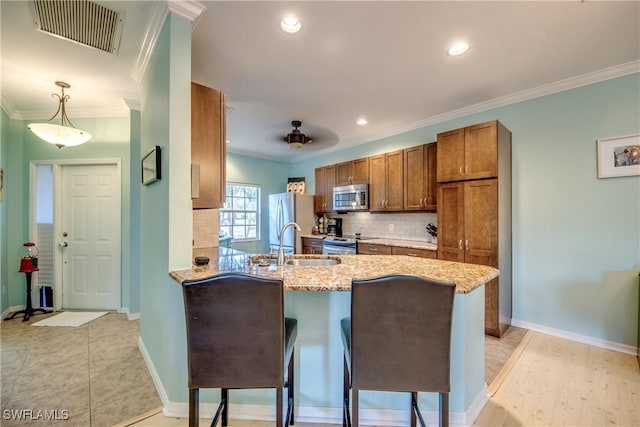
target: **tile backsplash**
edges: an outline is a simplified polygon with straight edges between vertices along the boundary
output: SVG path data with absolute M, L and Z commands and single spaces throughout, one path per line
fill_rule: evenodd
M 193 248 L 200 248 L 219 247 L 219 209 L 196 209 L 192 211 L 193 213 Z
M 347 214 L 332 215 L 331 217 L 342 218 L 343 235 L 353 235 L 360 232 L 363 237 L 377 237 L 410 240 L 417 240 L 431 242 L 431 237 L 427 232 L 425 228 L 427 224 L 432 223 L 437 225 L 437 213 L 380 213 L 358 212 L 351 212 Z

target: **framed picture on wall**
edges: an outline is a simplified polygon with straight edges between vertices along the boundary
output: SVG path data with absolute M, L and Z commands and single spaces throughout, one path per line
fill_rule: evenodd
M 161 150 L 159 146 L 155 146 L 148 154 L 143 157 L 141 162 L 142 178 L 142 184 L 147 185 L 151 183 L 161 179 Z
M 628 136 L 598 139 L 597 148 L 598 178 L 605 178 L 627 176 L 640 176 L 640 134 L 637 134 Z

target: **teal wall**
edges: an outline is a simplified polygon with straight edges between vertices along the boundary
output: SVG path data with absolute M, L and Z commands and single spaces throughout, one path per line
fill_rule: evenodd
M 630 75 L 542 97 L 448 121 L 292 165 L 291 176 L 306 176 L 313 192 L 313 171 L 315 167 L 437 140 L 437 133 L 497 118 L 512 131 L 513 237 L 513 316 L 515 320 L 574 333 L 600 340 L 635 346 L 638 308 L 638 274 L 640 267 L 640 177 L 597 179 L 596 139 L 640 133 L 640 74 Z
M 3 199 L 0 203 L 0 313 L 4 313 L 9 306 L 8 301 L 8 275 L 7 252 L 8 248 L 7 239 L 8 228 L 7 213 L 7 206 L 8 204 L 6 200 L 7 190 L 6 185 L 3 191 Z M 0 166 L 4 173 L 4 179 L 6 179 L 7 167 L 8 139 L 9 129 L 9 120 L 4 111 L 0 110 Z
M 129 156 L 131 160 L 129 167 L 129 182 L 124 186 L 128 189 L 129 203 L 125 209 L 123 206 L 123 216 L 131 219 L 126 230 L 123 226 L 123 234 L 129 236 L 129 245 L 127 249 L 129 256 L 123 259 L 123 276 L 128 277 L 129 289 L 128 293 L 123 292 L 123 306 L 128 308 L 131 314 L 140 314 L 140 291 L 141 275 L 139 259 L 141 247 L 141 214 L 140 209 L 141 175 L 140 161 L 141 157 L 141 115 L 140 111 L 130 110 L 130 133 Z
M 269 194 L 286 192 L 287 178 L 293 176 L 288 173 L 291 166 L 289 163 L 278 162 L 236 154 L 227 153 L 226 176 L 227 182 L 233 182 L 253 184 L 259 184 L 261 188 L 261 204 L 260 215 L 261 219 L 260 230 L 260 240 L 251 242 L 234 242 L 231 246 L 235 249 L 251 253 L 264 253 L 268 252 L 269 242 L 268 217 L 268 200 Z
M 191 21 L 169 13 L 142 81 L 143 88 L 141 118 L 141 152 L 145 154 L 156 144 L 162 148 L 162 179 L 142 188 L 140 192 L 141 232 L 140 258 L 141 272 L 141 338 L 161 381 L 171 401 L 187 401 L 186 358 L 186 342 L 182 288 L 169 275 L 169 270 L 190 267 L 192 231 L 177 237 L 183 241 L 171 241 L 176 232 L 184 223 L 192 224 L 190 193 L 190 108 Z M 187 247 L 182 256 L 184 263 L 179 265 L 180 261 L 175 261 L 173 252 L 180 244 Z M 175 194 L 182 194 L 185 199 L 179 200 Z M 182 165 L 176 160 L 183 159 Z
M 2 204 L 3 213 L 2 240 L 7 249 L 3 253 L 2 287 L 3 291 L 2 307 L 3 311 L 12 306 L 25 305 L 25 278 L 18 270 L 23 243 L 29 240 L 29 166 L 31 161 L 50 161 L 111 158 L 121 160 L 122 176 L 122 202 L 123 215 L 121 219 L 123 228 L 122 238 L 122 261 L 129 260 L 129 235 L 123 232 L 129 228 L 129 218 L 125 213 L 129 211 L 129 140 L 130 134 L 129 117 L 115 118 L 74 119 L 74 125 L 91 133 L 93 137 L 91 141 L 81 146 L 61 149 L 44 142 L 26 129 L 29 121 L 9 119 L 3 111 L 2 116 L 2 148 L 5 171 L 5 192 Z M 125 300 L 124 295 L 132 293 L 127 273 L 123 267 L 122 278 L 123 303 Z

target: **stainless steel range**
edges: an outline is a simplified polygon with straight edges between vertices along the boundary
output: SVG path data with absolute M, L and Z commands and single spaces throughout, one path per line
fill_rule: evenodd
M 323 240 L 323 254 L 346 255 L 356 255 L 356 240 L 351 238 L 333 237 L 328 237 Z

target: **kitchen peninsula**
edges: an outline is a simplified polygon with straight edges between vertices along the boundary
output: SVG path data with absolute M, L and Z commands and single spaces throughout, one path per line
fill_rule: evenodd
M 227 254 L 228 248 L 221 248 L 218 258 L 213 250 L 210 266 L 174 271 L 169 274 L 179 283 L 186 281 L 204 279 L 226 271 L 233 271 L 283 279 L 285 290 L 285 314 L 298 319 L 297 364 L 297 420 L 304 422 L 339 423 L 341 419 L 342 395 L 342 350 L 339 332 L 340 319 L 350 315 L 350 288 L 352 279 L 392 274 L 412 274 L 456 282 L 456 292 L 452 338 L 450 413 L 452 424 L 471 424 L 487 401 L 486 386 L 484 379 L 484 298 L 483 285 L 499 275 L 497 269 L 486 266 L 399 255 L 346 255 L 328 257 L 339 261 L 336 265 L 319 266 L 277 265 L 259 266 L 256 257 L 237 251 Z M 361 394 L 361 414 L 373 424 L 403 424 L 408 422 L 409 393 L 371 392 Z M 240 392 L 230 394 L 232 403 L 247 406 L 237 411 L 250 418 L 263 419 L 273 413 L 274 396 L 268 391 L 257 390 L 247 394 Z M 428 421 L 436 419 L 437 395 L 426 393 L 421 398 L 421 405 Z M 202 414 L 213 412 L 217 396 L 210 400 L 203 400 Z M 329 258 L 320 255 L 292 255 L 296 259 L 308 259 Z M 266 405 L 256 414 L 256 406 Z M 236 261 L 229 263 L 228 256 L 234 257 Z

